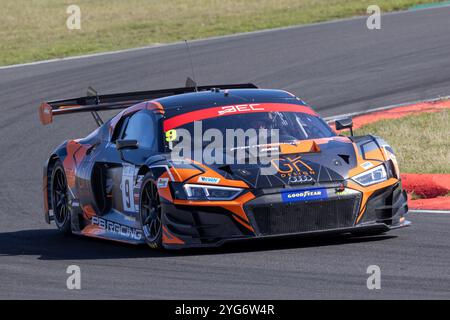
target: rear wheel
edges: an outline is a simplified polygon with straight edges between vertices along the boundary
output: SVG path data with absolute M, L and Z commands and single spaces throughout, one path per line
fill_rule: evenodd
M 55 164 L 52 171 L 51 182 L 51 197 L 53 213 L 56 225 L 59 230 L 64 234 L 71 234 L 71 210 L 69 200 L 69 195 L 66 176 L 62 163 L 58 160 Z
M 158 249 L 162 249 L 162 217 L 160 200 L 157 188 L 151 174 L 147 174 L 144 178 L 142 184 L 140 202 L 140 220 L 144 236 L 146 242 L 151 248 Z

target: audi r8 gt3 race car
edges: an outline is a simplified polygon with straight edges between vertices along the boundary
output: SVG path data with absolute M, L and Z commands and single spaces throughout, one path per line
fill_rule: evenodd
M 41 122 L 48 125 L 54 116 L 82 112 L 91 112 L 99 127 L 85 138 L 66 141 L 53 151 L 45 165 L 43 186 L 46 223 L 53 221 L 61 232 L 138 244 L 146 243 L 155 248 L 176 248 L 217 246 L 229 241 L 257 238 L 306 235 L 320 233 L 376 234 L 408 225 L 405 215 L 408 211 L 406 193 L 402 190 L 398 165 L 392 148 L 378 136 L 339 136 L 316 112 L 300 99 L 286 91 L 258 89 L 253 83 L 179 88 L 119 94 L 99 95 L 91 87 L 85 97 L 42 103 L 39 109 Z M 210 137 L 227 136 L 231 129 L 243 135 L 244 146 L 227 148 Z M 271 131 L 270 137 L 277 135 L 277 141 L 265 143 L 254 142 L 249 134 L 256 129 Z M 270 157 L 267 162 L 249 161 L 252 150 L 265 151 Z M 124 109 L 104 124 L 97 111 Z M 336 120 L 336 130 L 352 129 L 352 119 Z M 176 155 L 175 150 L 184 142 L 185 147 L 194 145 L 190 153 Z M 196 154 L 205 155 L 221 160 L 209 163 L 197 159 Z M 238 154 L 232 161 L 228 161 L 228 156 Z M 241 139 L 238 133 L 232 140 Z M 194 137 L 190 142 L 189 133 Z

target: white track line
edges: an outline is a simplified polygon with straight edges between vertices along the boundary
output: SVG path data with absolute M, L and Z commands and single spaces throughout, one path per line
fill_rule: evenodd
M 407 212 L 412 213 L 433 213 L 446 214 L 450 214 L 450 210 L 410 210 Z
M 89 54 L 84 55 L 59 58 L 19 64 L 4 66 L 0 66 L 0 70 L 44 64 L 57 62 L 66 61 L 111 55 L 137 51 L 142 50 L 179 45 L 183 45 L 185 41 L 178 41 L 178 42 L 163 44 L 153 44 L 148 46 L 112 51 Z M 244 32 L 220 36 L 211 37 L 202 39 L 189 40 L 190 43 L 198 43 L 222 39 L 233 38 L 243 36 L 248 36 L 273 32 L 298 28 L 306 28 L 344 22 L 367 18 L 367 16 L 355 16 L 353 17 L 334 20 L 302 25 L 295 25 L 284 27 L 260 30 L 249 32 Z M 450 7 L 450 5 L 442 5 L 433 7 L 399 11 L 389 12 L 383 13 L 383 15 L 412 14 L 422 11 L 439 9 L 447 7 Z

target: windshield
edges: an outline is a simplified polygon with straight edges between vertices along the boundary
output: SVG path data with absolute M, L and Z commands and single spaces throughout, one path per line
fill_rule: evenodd
M 197 122 L 194 117 L 191 122 L 186 122 L 172 129 L 166 131 L 166 140 L 171 142 L 171 150 L 180 140 L 176 138 L 181 136 L 180 132 L 188 132 L 193 140 L 201 140 L 211 141 L 209 138 L 204 139 L 205 136 L 210 136 L 212 131 L 216 136 L 219 132 L 224 138 L 227 134 L 227 131 L 231 130 L 235 131 L 240 129 L 246 132 L 252 129 L 258 130 L 266 129 L 270 136 L 277 132 L 279 143 L 289 143 L 301 140 L 317 139 L 331 137 L 336 135 L 328 125 L 319 117 L 315 115 L 302 112 L 294 112 L 276 111 L 274 112 L 255 112 L 241 113 L 223 116 L 219 116 L 207 118 Z

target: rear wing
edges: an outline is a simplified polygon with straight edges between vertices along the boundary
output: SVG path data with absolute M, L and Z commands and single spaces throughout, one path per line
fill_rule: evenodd
M 119 109 L 124 109 L 142 102 L 175 95 L 200 91 L 206 91 L 217 88 L 220 89 L 255 89 L 258 87 L 251 83 L 243 84 L 232 84 L 218 85 L 198 86 L 194 85 L 180 88 L 165 89 L 159 90 L 133 92 L 113 94 L 99 95 L 93 88 L 88 88 L 87 96 L 83 97 L 61 100 L 47 102 L 43 102 L 39 108 L 39 115 L 41 123 L 45 125 L 52 123 L 54 116 L 84 112 L 91 112 L 98 126 L 104 123 L 96 112 L 101 111 L 105 111 Z M 187 85 L 192 84 L 188 80 Z

